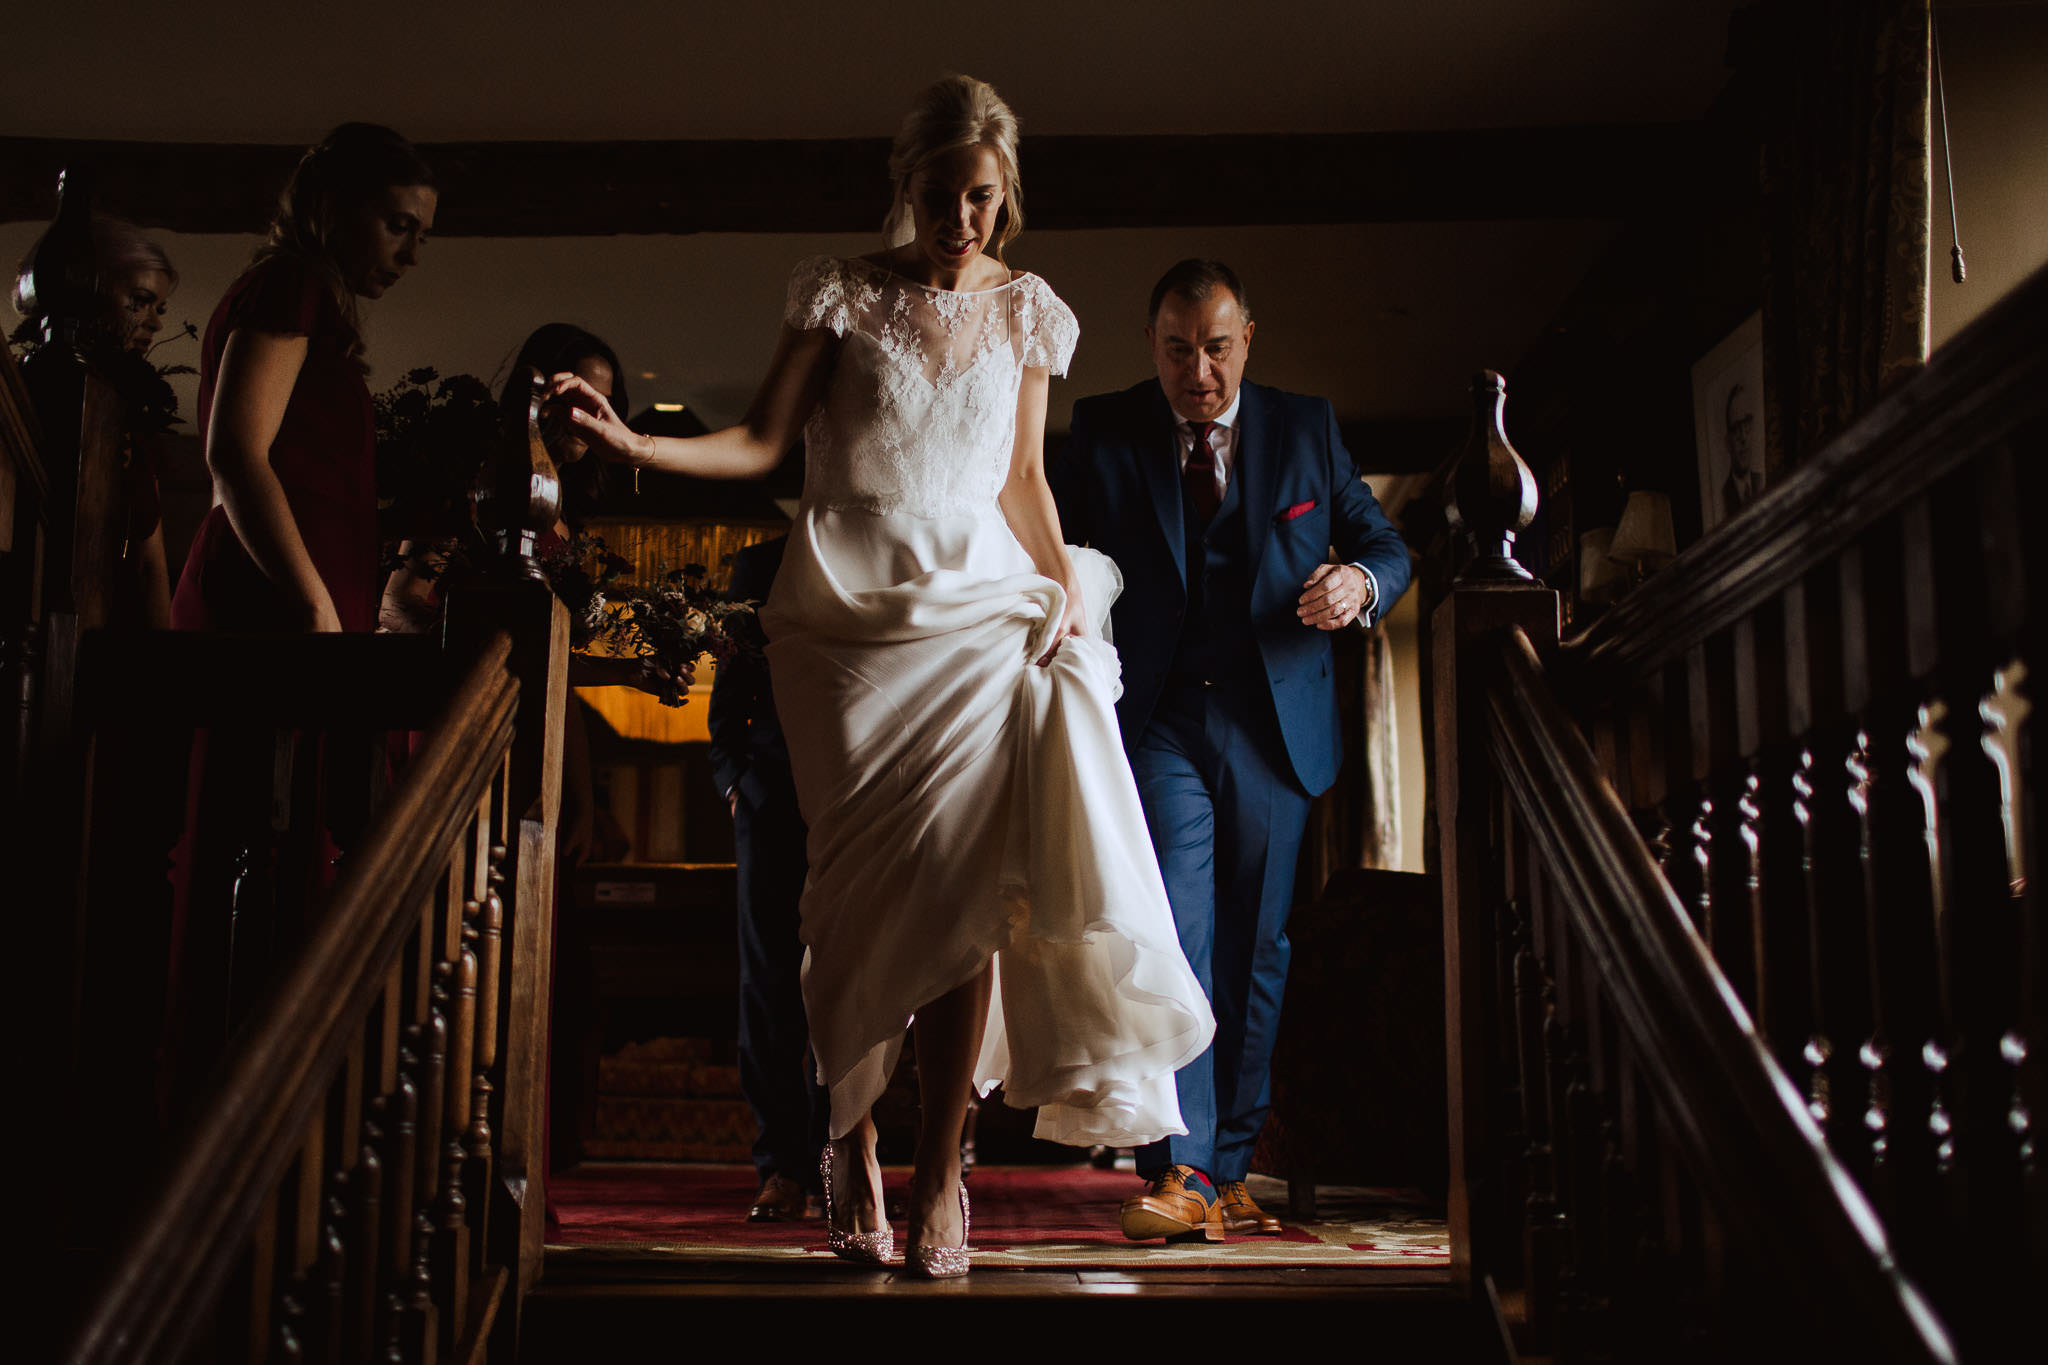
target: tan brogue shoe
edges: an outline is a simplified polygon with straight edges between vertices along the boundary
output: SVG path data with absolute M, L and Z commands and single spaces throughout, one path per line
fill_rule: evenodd
M 772 1173 L 767 1177 L 749 1209 L 748 1220 L 755 1222 L 794 1222 L 803 1220 L 806 1212 L 807 1196 L 799 1184 L 777 1173 Z
M 1268 1214 L 1253 1200 L 1244 1181 L 1220 1183 L 1218 1189 L 1221 1217 L 1226 1230 L 1231 1233 L 1279 1236 L 1283 1230 L 1280 1220 Z
M 1122 1204 L 1120 1216 L 1122 1232 L 1131 1241 L 1157 1238 L 1201 1240 L 1220 1242 L 1226 1239 L 1220 1203 L 1214 1196 L 1212 1186 L 1191 1167 L 1181 1165 L 1169 1168 L 1148 1184 L 1144 1192 L 1130 1196 Z

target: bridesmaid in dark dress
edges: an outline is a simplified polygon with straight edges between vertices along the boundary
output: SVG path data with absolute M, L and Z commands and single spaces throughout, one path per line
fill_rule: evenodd
M 265 632 L 374 631 L 379 589 L 372 403 L 365 379 L 358 300 L 379 298 L 415 264 L 438 203 L 433 173 L 416 149 L 389 128 L 350 122 L 305 153 L 283 195 L 255 264 L 234 282 L 212 316 L 202 343 L 198 422 L 214 487 L 214 503 L 191 548 L 172 605 L 177 628 Z
M 243 633 L 374 632 L 380 586 L 373 417 L 358 310 L 361 299 L 378 299 L 414 265 L 438 204 L 433 171 L 413 146 L 389 128 L 350 122 L 301 156 L 253 264 L 231 285 L 208 324 L 202 344 L 197 423 L 213 482 L 213 504 L 192 544 L 170 608 L 174 628 Z M 174 1111 L 219 1050 L 243 1003 L 270 967 L 263 954 L 283 950 L 331 875 L 335 860 L 323 774 L 324 745 L 302 735 L 294 761 L 294 784 L 310 796 L 283 845 L 244 854 L 266 868 L 274 903 L 259 891 L 251 908 L 238 884 L 254 866 L 238 866 L 238 849 L 262 823 L 270 792 L 250 774 L 269 770 L 269 745 L 244 732 L 200 732 L 194 736 L 183 835 L 174 851 L 165 1020 L 158 1075 L 161 1110 Z M 244 941 L 276 943 L 273 949 L 245 950 Z

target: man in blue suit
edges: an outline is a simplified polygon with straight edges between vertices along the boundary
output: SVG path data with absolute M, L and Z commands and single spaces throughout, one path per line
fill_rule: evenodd
M 1281 1231 L 1245 1192 L 1252 1150 L 1270 1104 L 1269 1071 L 1288 965 L 1287 915 L 1310 801 L 1333 782 L 1342 754 L 1329 632 L 1378 619 L 1408 584 L 1408 552 L 1343 447 L 1330 403 L 1242 381 L 1255 327 L 1238 276 L 1218 260 L 1186 260 L 1171 268 L 1152 291 L 1147 329 L 1157 380 L 1077 402 L 1054 490 L 1066 539 L 1107 552 L 1127 579 L 1110 617 L 1124 676 L 1118 716 L 1185 954 L 1210 997 L 1218 1026 L 1212 1047 L 1176 1075 L 1187 1135 L 1140 1148 L 1137 1167 L 1148 1188 L 1124 1202 L 1121 1228 L 1132 1239 Z
M 742 1087 L 758 1122 L 753 1156 L 762 1185 L 748 1212 L 751 1221 L 796 1221 L 805 1217 L 807 1192 L 817 1186 L 817 1163 L 829 1118 L 829 1099 L 809 1058 L 807 1017 L 801 991 L 802 944 L 799 937 L 799 902 L 807 873 L 805 826 L 799 813 L 784 735 L 775 710 L 765 661 L 738 656 L 718 668 L 707 715 L 714 780 L 731 807 L 734 824 L 739 909 L 740 987 L 739 1056 Z M 734 555 L 730 591 L 735 597 L 765 600 L 782 561 L 786 535 L 743 548 Z

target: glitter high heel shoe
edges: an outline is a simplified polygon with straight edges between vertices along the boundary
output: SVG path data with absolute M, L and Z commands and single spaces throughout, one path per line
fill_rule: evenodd
M 924 1246 L 917 1243 L 915 1229 L 911 1235 L 911 1242 L 905 1253 L 905 1266 L 911 1273 L 930 1279 L 952 1278 L 966 1275 L 970 1268 L 970 1255 L 967 1243 L 971 1225 L 968 1195 L 963 1181 L 959 1187 L 962 1222 L 962 1238 L 959 1247 Z
M 878 1232 L 852 1232 L 843 1230 L 837 1225 L 833 1201 L 834 1173 L 835 1168 L 833 1143 L 827 1142 L 820 1157 L 820 1171 L 825 1197 L 827 1245 L 832 1253 L 844 1259 L 863 1264 L 884 1265 L 894 1254 L 893 1230 L 885 1220 Z

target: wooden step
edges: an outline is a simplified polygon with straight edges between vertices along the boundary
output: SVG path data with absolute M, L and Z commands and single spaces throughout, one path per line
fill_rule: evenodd
M 961 1333 L 954 1345 L 997 1344 L 1038 1353 L 1087 1341 L 1075 1332 L 1150 1330 L 1163 1355 L 1210 1355 L 1214 1346 L 1292 1354 L 1344 1343 L 1373 1353 L 1409 1351 L 1435 1365 L 1495 1365 L 1506 1359 L 1489 1315 L 1434 1268 L 1207 1268 L 1106 1271 L 982 1269 L 960 1280 L 933 1283 L 909 1279 L 901 1272 L 814 1261 L 791 1265 L 607 1260 L 603 1263 L 551 1256 L 547 1271 L 524 1307 L 521 1362 L 580 1362 L 681 1357 L 698 1343 L 731 1342 L 765 1346 L 779 1338 L 804 1351 L 821 1330 L 872 1334 L 876 1351 L 935 1329 Z

